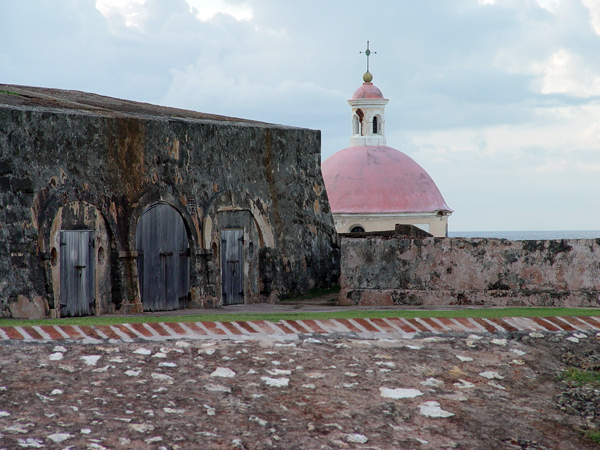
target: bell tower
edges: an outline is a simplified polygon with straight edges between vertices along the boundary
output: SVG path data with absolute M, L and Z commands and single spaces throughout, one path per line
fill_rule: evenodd
M 369 43 L 367 40 L 367 50 L 364 52 L 367 57 L 367 70 L 363 76 L 364 83 L 355 92 L 352 98 L 348 102 L 352 109 L 352 125 L 351 146 L 386 146 L 385 129 L 385 107 L 389 100 L 385 99 L 380 91 L 372 82 L 373 77 L 369 70 L 369 58 L 371 54 L 369 47 Z

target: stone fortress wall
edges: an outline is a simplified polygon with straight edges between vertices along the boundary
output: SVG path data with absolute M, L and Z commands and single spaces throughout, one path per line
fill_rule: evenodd
M 66 243 L 61 240 L 67 231 L 91 233 L 89 262 L 77 264 L 77 270 L 88 270 L 92 296 L 90 315 L 145 310 L 139 280 L 139 259 L 144 255 L 135 244 L 139 221 L 149 209 L 161 203 L 182 223 L 185 244 L 180 252 L 161 252 L 167 258 L 189 258 L 188 271 L 173 275 L 156 273 L 156 277 L 172 277 L 164 283 L 180 282 L 187 296 L 176 298 L 167 310 L 193 305 L 211 307 L 222 304 L 224 264 L 222 229 L 239 230 L 241 263 L 242 303 L 262 302 L 301 293 L 313 287 L 328 287 L 336 283 L 339 272 L 339 246 L 320 170 L 320 131 L 316 131 L 211 115 L 121 100 L 80 92 L 7 85 L 0 85 L 0 317 L 60 317 L 61 290 L 72 280 L 60 266 Z
M 372 236 L 356 238 L 344 236 L 341 242 L 341 285 L 340 300 L 341 304 L 414 305 L 461 305 L 518 306 L 600 307 L 600 239 L 586 240 L 511 241 L 502 239 L 426 238 L 404 238 L 400 236 Z

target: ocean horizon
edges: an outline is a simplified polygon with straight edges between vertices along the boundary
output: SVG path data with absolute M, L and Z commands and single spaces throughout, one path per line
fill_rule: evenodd
M 449 231 L 449 237 L 480 238 L 501 238 L 511 240 L 545 240 L 568 239 L 595 239 L 600 238 L 600 230 L 548 230 L 546 231 Z

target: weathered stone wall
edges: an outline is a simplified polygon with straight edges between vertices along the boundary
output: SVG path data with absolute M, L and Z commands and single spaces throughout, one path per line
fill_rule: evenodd
M 157 202 L 167 202 L 181 214 L 189 237 L 191 253 L 190 286 L 192 301 L 207 306 L 220 304 L 219 225 L 228 214 L 246 214 L 245 223 L 249 224 L 245 270 L 249 278 L 246 302 L 255 302 L 303 292 L 314 286 L 330 286 L 339 270 L 339 249 L 320 170 L 320 132 L 235 119 L 197 118 L 198 114 L 163 108 L 156 113 L 145 111 L 152 106 L 127 102 L 121 109 L 112 107 L 122 101 L 95 96 L 85 104 L 68 104 L 60 94 L 85 94 L 51 90 L 54 103 L 44 97 L 44 102 L 31 100 L 36 92 L 5 85 L 0 92 L 0 316 L 30 316 L 32 307 L 43 316 L 58 314 L 56 235 L 57 230 L 84 224 L 97 232 L 96 258 L 105 262 L 109 276 L 100 273 L 96 314 L 139 309 L 140 304 L 135 245 L 136 226 L 145 209 Z M 259 267 L 268 267 L 267 273 L 260 273 Z
M 374 237 L 356 239 L 346 237 L 342 239 L 341 300 L 345 304 L 468 305 L 472 304 L 495 306 L 513 305 L 526 306 L 569 306 L 600 307 L 600 239 L 588 240 L 512 241 L 498 239 L 431 238 L 413 239 Z

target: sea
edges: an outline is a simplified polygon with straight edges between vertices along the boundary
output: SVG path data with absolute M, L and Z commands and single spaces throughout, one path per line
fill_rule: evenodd
M 511 240 L 549 240 L 572 239 L 595 239 L 600 238 L 600 230 L 563 230 L 561 231 L 449 231 L 449 237 L 482 238 L 501 238 Z

